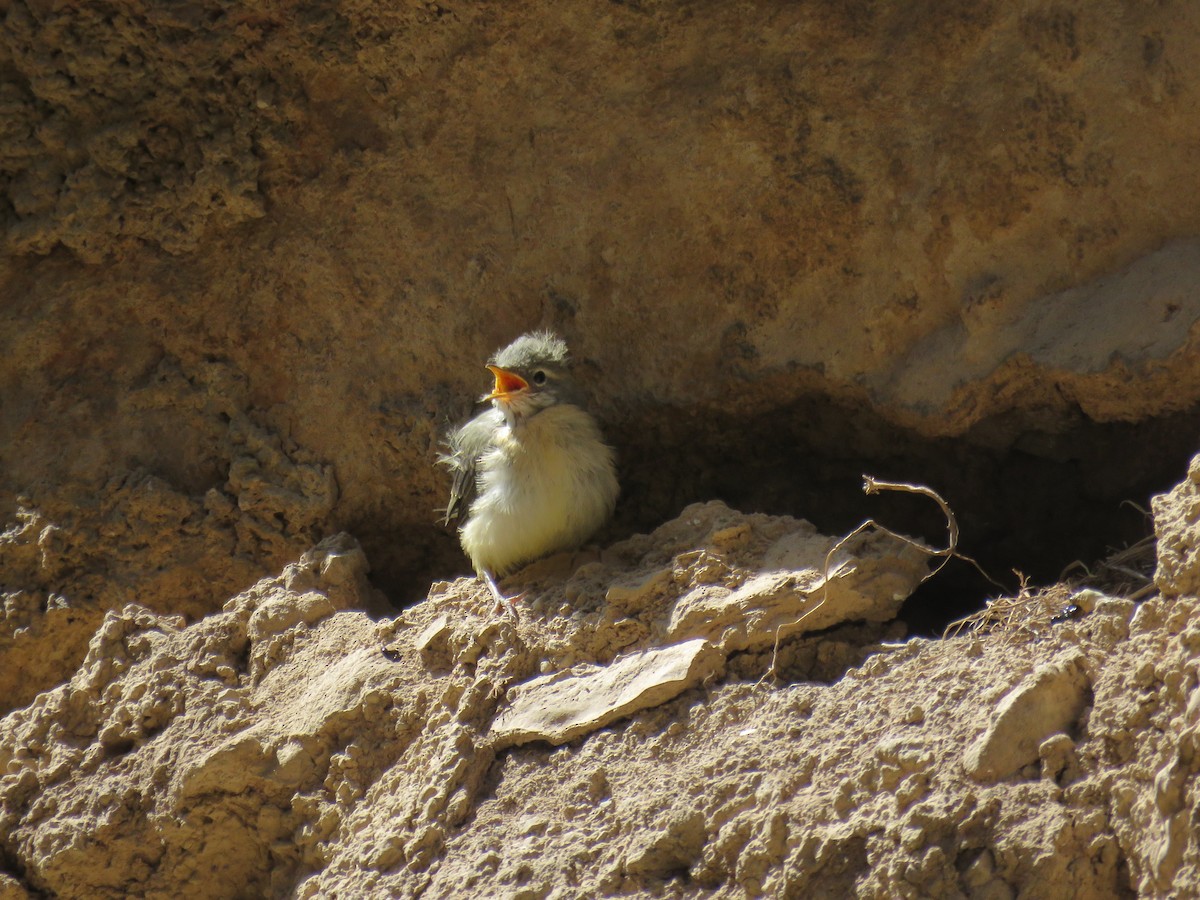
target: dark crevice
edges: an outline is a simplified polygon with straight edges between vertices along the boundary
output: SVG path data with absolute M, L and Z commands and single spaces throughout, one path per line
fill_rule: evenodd
M 16 851 L 0 843 L 0 874 L 6 875 L 19 885 L 31 898 L 37 898 L 50 896 L 35 888 L 29 881 L 29 873 Z
M 868 410 L 813 396 L 749 419 L 734 413 L 648 406 L 604 428 L 619 453 L 622 493 L 614 519 L 595 539 L 601 545 L 652 529 L 678 515 L 687 504 L 718 499 L 739 510 L 808 519 L 826 534 L 846 533 L 868 517 L 941 548 L 946 544 L 946 521 L 935 504 L 916 495 L 888 493 L 867 497 L 862 492 L 862 475 L 927 485 L 944 497 L 959 520 L 961 552 L 977 560 L 994 579 L 1015 593 L 1020 572 L 1034 585 L 1053 584 L 1073 562 L 1088 565 L 1149 534 L 1148 498 L 1177 484 L 1200 445 L 1200 408 L 1134 423 L 1096 424 L 1077 411 L 1030 411 L 993 417 L 958 438 L 922 438 Z M 370 559 L 373 547 L 388 548 L 392 566 L 375 570 L 376 581 L 398 606 L 424 598 L 430 582 L 471 572 L 452 530 L 438 527 L 431 512 L 430 525 L 403 534 L 374 535 L 365 523 L 359 532 Z M 933 635 L 1003 592 L 971 566 L 954 560 L 910 598 L 901 615 L 914 634 Z
M 868 411 L 810 398 L 747 422 L 714 415 L 652 413 L 609 433 L 622 452 L 622 500 L 610 532 L 616 536 L 653 527 L 692 502 L 717 498 L 740 510 L 805 518 L 830 535 L 844 533 L 869 518 L 940 548 L 947 544 L 946 520 L 933 502 L 913 495 L 888 493 L 867 497 L 862 492 L 862 475 L 928 485 L 946 499 L 959 521 L 961 552 L 976 559 L 990 576 L 1015 593 L 1021 572 L 1034 585 L 1053 584 L 1072 563 L 1090 565 L 1153 531 L 1145 511 L 1152 495 L 1169 489 L 1185 475 L 1189 458 L 1200 448 L 1200 409 L 1135 423 L 1096 424 L 1083 417 L 1011 414 L 984 422 L 960 438 L 924 439 Z M 933 635 L 1003 592 L 970 565 L 955 559 L 914 594 L 900 615 L 915 633 Z

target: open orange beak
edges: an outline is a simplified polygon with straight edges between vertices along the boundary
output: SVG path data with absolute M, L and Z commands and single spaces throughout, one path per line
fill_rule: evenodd
M 495 379 L 494 391 L 481 399 L 485 400 L 500 399 L 506 399 L 509 395 L 528 388 L 528 382 L 520 376 L 508 370 L 492 365 L 486 366 L 492 373 Z

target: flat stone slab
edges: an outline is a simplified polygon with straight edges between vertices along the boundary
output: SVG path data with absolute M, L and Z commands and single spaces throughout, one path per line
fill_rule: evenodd
M 604 667 L 565 671 L 537 678 L 516 687 L 508 694 L 511 705 L 497 716 L 490 731 L 498 749 L 540 740 L 559 745 L 645 709 L 661 705 L 724 669 L 725 654 L 706 640 L 694 639 L 680 643 L 627 655 Z

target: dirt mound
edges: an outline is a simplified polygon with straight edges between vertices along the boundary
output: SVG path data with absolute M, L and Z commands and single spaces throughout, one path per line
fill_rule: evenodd
M 106 616 L 73 678 L 0 721 L 0 849 L 25 886 L 64 897 L 270 894 L 593 896 L 605 893 L 955 897 L 1182 895 L 1200 890 L 1195 794 L 1200 598 L 1177 588 L 1198 576 L 1195 560 L 1174 554 L 1161 560 L 1158 594 L 1140 603 L 1087 590 L 1074 594 L 1075 612 L 1033 634 L 1008 628 L 939 640 L 903 639 L 890 619 L 929 569 L 925 551 L 879 534 L 838 550 L 805 522 L 737 513 L 714 503 L 690 508 L 672 523 L 587 558 L 556 557 L 523 572 L 510 586 L 526 591 L 519 620 L 494 611 L 487 591 L 473 579 L 435 585 L 428 599 L 398 617 L 373 620 L 361 610 L 378 607 L 363 552 L 349 536 L 334 537 L 194 624 L 134 605 Z M 1191 479 L 1155 503 L 1159 541 L 1171 547 L 1194 546 L 1196 486 Z

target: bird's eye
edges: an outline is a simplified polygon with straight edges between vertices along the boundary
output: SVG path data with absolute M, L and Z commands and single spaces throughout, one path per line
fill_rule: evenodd
M 546 373 L 541 370 L 533 372 L 532 381 L 535 385 L 541 386 L 546 382 L 547 378 Z

